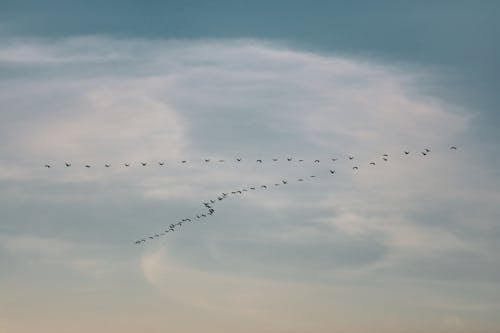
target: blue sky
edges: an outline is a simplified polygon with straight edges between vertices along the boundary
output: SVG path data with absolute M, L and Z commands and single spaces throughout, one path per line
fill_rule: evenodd
M 498 97 L 498 5 L 494 2 L 451 2 L 402 4 L 394 2 L 195 2 L 99 2 L 1 2 L 0 7 L 0 212 L 0 330 L 11 332 L 118 332 L 174 330 L 180 332 L 422 332 L 497 332 L 500 303 L 499 220 Z M 132 241 L 162 231 L 168 224 L 200 212 L 202 202 L 220 193 L 265 184 L 271 188 L 228 198 L 206 222 L 182 226 L 179 231 L 138 247 Z M 419 153 L 430 146 L 429 157 Z M 288 185 L 273 186 L 285 179 Z

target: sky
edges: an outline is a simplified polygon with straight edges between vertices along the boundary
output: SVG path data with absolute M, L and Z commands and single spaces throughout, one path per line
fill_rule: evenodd
M 393 2 L 214 1 L 209 2 L 55 1 L 0 1 L 0 332 L 208 332 L 432 332 L 498 332 L 500 304 L 500 208 L 499 86 L 498 3 L 487 1 Z M 186 217 L 195 220 L 159 237 L 148 238 Z M 214 199 L 215 214 L 197 219 L 209 199 Z M 218 195 L 246 189 L 219 201 Z

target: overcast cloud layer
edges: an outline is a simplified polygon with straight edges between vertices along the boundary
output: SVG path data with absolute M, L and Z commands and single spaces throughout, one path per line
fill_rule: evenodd
M 256 332 L 364 332 L 494 332 L 499 325 L 497 314 L 500 309 L 499 214 L 499 166 L 489 164 L 489 147 L 474 137 L 476 112 L 441 100 L 427 88 L 437 79 L 425 67 L 398 66 L 355 57 L 310 53 L 282 42 L 246 39 L 157 40 L 86 37 L 58 39 L 5 39 L 0 45 L 0 103 L 2 107 L 0 130 L 0 258 L 3 268 L 0 272 L 0 329 L 10 332 L 99 331 Z M 183 226 L 179 231 L 137 248 L 132 241 L 163 230 L 169 224 L 202 211 L 202 202 L 221 193 L 254 185 L 272 185 L 286 178 L 291 183 L 234 197 L 217 204 L 217 213 L 202 223 Z M 419 154 L 426 146 L 432 149 L 427 157 Z M 64 168 L 65 161 L 73 162 L 72 168 Z M 381 160 L 384 153 L 389 154 L 389 162 Z

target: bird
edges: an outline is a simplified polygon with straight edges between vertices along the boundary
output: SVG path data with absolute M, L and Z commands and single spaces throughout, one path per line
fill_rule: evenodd
M 51 168 L 51 165 L 47 164 L 46 163 L 44 167 L 47 168 Z
M 261 159 L 257 159 L 256 162 L 261 163 L 262 163 L 262 160 Z
M 279 160 L 276 158 L 271 159 L 276 162 L 277 161 Z
M 284 184 L 287 184 L 289 182 L 285 180 L 282 180 L 283 185 Z
M 349 156 L 349 160 L 353 160 L 355 158 L 353 156 Z
M 245 192 L 249 190 L 245 189 L 242 189 L 242 191 L 246 191 Z
M 384 162 L 385 161 L 387 161 L 389 160 L 385 157 L 383 157 Z
M 305 161 L 302 159 L 297 160 L 300 162 L 301 162 Z
M 141 162 L 142 167 L 143 166 L 146 166 L 147 164 L 147 162 Z
M 334 163 L 337 159 L 338 158 L 332 158 L 332 160 Z
M 218 161 L 221 162 L 221 163 L 225 161 L 222 159 Z
M 370 165 L 376 165 L 376 163 L 374 162 L 370 162 Z
M 334 174 L 335 172 L 335 170 L 329 170 L 331 174 Z
M 206 217 L 206 215 L 205 214 L 201 214 L 202 217 Z
M 147 238 L 154 239 L 154 237 L 150 236 Z
M 424 149 L 428 154 L 431 150 L 427 148 Z
M 278 183 L 273 184 L 276 186 L 277 186 L 281 185 Z
M 421 151 L 422 155 L 426 156 L 427 154 L 427 152 L 422 152 Z
M 203 160 L 207 163 L 210 162 L 210 159 L 205 159 Z
M 110 164 L 105 164 L 105 167 L 108 168 L 110 167 Z
M 237 193 L 242 194 L 242 192 L 243 191 L 240 190 L 236 191 Z
M 267 186 L 265 185 L 261 185 L 261 188 L 267 189 Z
M 355 167 L 354 165 L 353 170 L 359 170 L 359 169 L 356 165 Z
M 303 179 L 301 178 L 299 178 L 298 181 L 303 181 Z
M 129 167 L 131 165 L 128 163 L 124 163 L 125 168 L 126 167 Z
M 86 168 L 90 168 L 91 166 L 87 164 L 88 165 L 85 165 Z
M 255 190 L 255 187 L 250 187 L 250 190 Z
M 388 157 L 388 154 L 383 154 L 384 157 Z
M 237 158 L 235 159 L 239 162 L 241 162 L 241 158 Z
M 286 159 L 288 160 L 286 161 L 292 161 L 292 158 L 290 157 Z
M 317 159 L 313 162 L 317 163 L 320 163 L 320 160 Z
M 140 244 L 141 242 L 142 241 L 139 240 L 135 241 L 135 244 Z
M 182 160 L 181 163 L 186 163 L 187 161 L 186 160 Z
M 66 167 L 70 167 L 71 165 L 71 163 L 70 162 L 66 162 L 65 165 Z
M 455 150 L 457 150 L 457 147 L 455 146 L 451 146 L 450 149 Z
M 408 151 L 404 151 L 404 154 L 407 155 L 411 152 Z
M 166 163 L 163 162 L 158 162 L 159 165 L 162 166 Z

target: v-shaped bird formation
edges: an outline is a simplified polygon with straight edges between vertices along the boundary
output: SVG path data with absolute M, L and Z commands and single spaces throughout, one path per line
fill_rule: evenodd
M 191 224 L 204 221 L 215 214 L 216 210 L 215 208 L 221 202 L 232 196 L 239 196 L 249 192 L 264 191 L 293 183 L 300 183 L 304 182 L 308 179 L 317 180 L 336 175 L 335 167 L 342 158 L 337 157 L 329 157 L 325 159 L 312 159 L 311 162 L 314 166 L 328 163 L 328 171 L 320 172 L 305 177 L 293 179 L 282 179 L 276 182 L 269 184 L 258 184 L 221 193 L 213 198 L 203 202 L 203 210 L 180 219 L 163 227 L 160 231 L 138 239 L 133 242 L 139 245 L 159 238 L 178 230 L 182 226 L 186 224 Z M 66 161 L 60 165 L 64 168 L 69 168 L 82 167 L 89 169 L 100 167 L 107 168 L 129 168 L 133 166 L 144 167 L 166 167 L 170 165 L 189 165 L 190 161 L 184 159 L 176 162 L 167 163 L 165 160 L 155 161 L 141 161 L 138 163 L 124 162 L 120 164 L 113 165 L 108 162 L 97 164 L 85 163 L 81 165 L 76 165 L 70 161 Z M 289 156 L 283 159 L 275 158 L 265 160 L 260 158 L 252 160 L 243 158 L 239 156 L 231 160 L 222 159 L 202 158 L 197 161 L 203 164 L 215 163 L 219 164 L 228 163 L 240 164 L 244 162 L 254 163 L 260 165 L 267 163 L 275 164 L 281 161 L 285 163 L 302 163 L 307 162 L 303 159 L 299 159 Z M 344 160 L 352 163 L 351 167 L 353 172 L 357 173 L 364 167 L 377 167 L 377 161 L 373 160 L 363 162 L 359 161 L 351 154 L 346 154 Z M 404 158 L 412 154 L 424 158 L 428 158 L 431 153 L 431 149 L 427 147 L 421 150 L 413 152 L 404 149 L 399 156 Z M 379 155 L 383 165 L 391 159 L 388 153 L 384 153 Z M 56 164 L 45 163 L 44 167 L 48 169 L 55 168 Z M 449 151 L 457 151 L 457 146 L 450 146 Z

